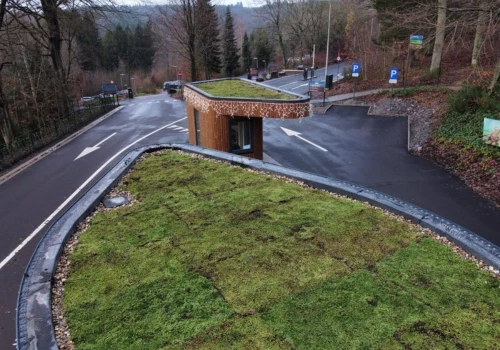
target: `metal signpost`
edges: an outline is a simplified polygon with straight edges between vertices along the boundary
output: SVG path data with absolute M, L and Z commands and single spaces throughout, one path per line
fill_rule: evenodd
M 352 65 L 352 77 L 359 77 L 360 72 L 361 68 L 361 64 L 357 62 L 354 62 Z M 353 99 L 355 98 L 356 82 L 357 82 L 355 79 L 353 94 Z
M 341 58 L 339 54 L 338 53 L 337 60 L 338 65 L 337 74 L 337 82 L 339 82 L 339 76 L 340 64 Z
M 393 88 L 394 84 L 397 84 L 398 74 L 398 68 L 393 67 L 395 68 L 390 68 L 390 76 L 389 83 L 392 84 L 391 87 L 391 93 L 390 106 L 390 110 L 392 110 L 393 98 Z
M 404 86 L 407 80 L 409 80 L 410 65 L 411 61 L 411 50 L 418 50 L 422 48 L 423 44 L 423 39 L 424 39 L 423 35 L 414 34 L 410 35 L 410 36 L 407 55 L 406 56 L 406 61 L 404 65 L 408 64 L 406 69 L 403 68 L 404 74 L 405 74 L 403 78 Z

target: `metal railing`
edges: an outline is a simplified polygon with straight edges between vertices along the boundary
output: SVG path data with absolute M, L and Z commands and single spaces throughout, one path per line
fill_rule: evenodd
M 34 152 L 70 133 L 75 131 L 96 119 L 117 106 L 117 100 L 113 97 L 101 98 L 99 95 L 89 100 L 81 100 L 71 105 L 72 111 L 68 116 L 53 121 L 44 127 L 32 130 L 16 137 L 8 144 L 0 144 L 0 171 L 5 168 Z

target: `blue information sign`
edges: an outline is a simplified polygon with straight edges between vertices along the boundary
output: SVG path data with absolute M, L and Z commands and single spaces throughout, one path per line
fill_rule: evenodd
M 390 76 L 389 83 L 394 84 L 398 83 L 397 82 L 398 76 L 398 68 L 390 68 Z
M 359 77 L 360 70 L 361 68 L 361 64 L 357 62 L 354 62 L 352 65 L 352 77 Z

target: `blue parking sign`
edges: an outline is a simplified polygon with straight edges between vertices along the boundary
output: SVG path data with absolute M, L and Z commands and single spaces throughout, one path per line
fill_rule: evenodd
M 352 65 L 352 77 L 359 77 L 359 73 L 361 68 L 361 64 L 357 62 L 354 62 Z
M 398 83 L 397 82 L 398 76 L 398 68 L 390 68 L 390 76 L 389 83 L 394 84 Z

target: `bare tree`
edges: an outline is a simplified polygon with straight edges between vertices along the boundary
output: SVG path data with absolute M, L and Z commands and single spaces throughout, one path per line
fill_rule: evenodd
M 4 142 L 8 146 L 10 142 L 13 137 L 13 124 L 9 114 L 8 105 L 8 101 L 4 93 L 3 89 L 3 85 L 1 73 L 2 69 L 7 62 L 2 62 L 0 65 L 0 131 L 2 135 Z M 6 8 L 7 0 L 0 0 L 0 31 L 3 27 L 4 20 L 6 13 Z
M 438 13 L 436 25 L 436 32 L 432 57 L 430 69 L 431 72 L 434 72 L 441 68 L 441 62 L 444 45 L 446 22 L 447 4 L 447 0 L 438 0 Z
M 287 47 L 286 47 L 284 34 L 285 30 L 285 13 L 287 4 L 286 0 L 266 0 L 263 6 L 256 9 L 256 14 L 266 22 L 269 25 L 277 40 L 278 44 L 280 48 L 281 54 L 283 60 L 283 64 L 286 64 L 287 60 Z
M 196 33 L 195 12 L 196 0 L 173 0 L 169 6 L 157 6 L 158 14 L 156 20 L 166 31 L 168 38 L 172 44 L 172 48 L 182 57 L 188 60 L 190 65 L 190 75 L 191 81 L 195 81 L 197 76 L 196 51 Z

